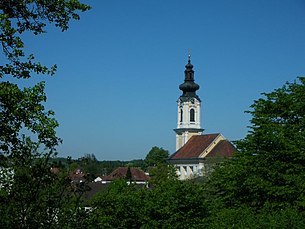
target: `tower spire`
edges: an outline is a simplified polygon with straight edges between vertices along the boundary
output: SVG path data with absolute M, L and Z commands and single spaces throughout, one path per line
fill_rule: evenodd
M 184 72 L 185 74 L 185 78 L 184 83 L 182 83 L 179 87 L 179 89 L 183 91 L 183 93 L 182 97 L 195 97 L 199 99 L 197 95 L 196 96 L 196 92 L 199 88 L 199 85 L 194 82 L 194 73 L 193 66 L 191 63 L 191 59 L 190 50 L 188 50 L 188 62 L 186 66 L 184 67 L 186 68 Z
M 191 62 L 191 58 L 190 49 L 188 49 L 188 63 L 190 63 Z

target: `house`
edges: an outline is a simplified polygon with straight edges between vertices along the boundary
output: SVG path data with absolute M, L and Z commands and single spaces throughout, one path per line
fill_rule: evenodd
M 101 182 L 102 180 L 103 179 L 99 176 L 95 178 L 94 181 L 95 182 Z
M 136 168 L 124 167 L 120 167 L 111 172 L 108 176 L 98 177 L 92 182 L 87 183 L 88 189 L 84 194 L 85 199 L 90 199 L 98 193 L 108 188 L 110 184 L 111 183 L 116 180 L 123 179 L 129 184 L 131 182 L 140 186 L 147 185 L 148 181 L 151 178 L 140 169 Z
M 111 173 L 107 176 L 102 177 L 102 183 L 109 183 L 115 180 L 120 179 L 124 179 L 128 180 L 129 183 L 130 181 L 136 184 L 147 184 L 147 183 L 150 178 L 149 176 L 144 173 L 145 172 L 138 168 L 122 167 L 120 167 L 116 169 Z
M 108 188 L 110 184 L 110 183 L 95 182 L 91 182 L 87 184 L 88 186 L 88 190 L 86 190 L 85 194 L 84 192 L 84 197 L 89 200 L 93 198 L 96 194 Z
M 86 174 L 79 168 L 69 173 L 69 178 L 70 178 L 72 183 L 81 183 L 86 181 L 85 176 Z

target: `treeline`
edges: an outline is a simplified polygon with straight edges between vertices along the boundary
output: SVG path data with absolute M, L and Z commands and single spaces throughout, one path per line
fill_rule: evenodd
M 118 160 L 114 161 L 101 161 L 97 160 L 95 154 L 85 154 L 84 156 L 77 159 L 73 159 L 70 156 L 66 158 L 58 157 L 50 158 L 51 166 L 57 168 L 70 171 L 74 171 L 78 169 L 85 173 L 89 181 L 93 180 L 98 176 L 103 176 L 108 175 L 118 167 L 132 167 L 139 168 L 146 172 L 149 172 L 150 168 L 156 165 L 161 163 L 165 163 L 169 156 L 169 152 L 161 147 L 153 146 L 144 159 L 136 159 L 128 161 L 122 161 Z
M 72 171 L 76 169 L 81 169 L 84 173 L 88 174 L 92 174 L 95 176 L 104 176 L 109 174 L 114 170 L 119 167 L 136 167 L 145 170 L 147 167 L 144 159 L 140 159 L 127 161 L 113 160 L 107 160 L 101 161 L 97 160 L 94 154 L 87 154 L 82 157 L 77 159 L 73 159 L 70 157 L 65 158 L 61 157 L 56 157 L 51 160 L 53 166 L 59 168 L 68 169 Z

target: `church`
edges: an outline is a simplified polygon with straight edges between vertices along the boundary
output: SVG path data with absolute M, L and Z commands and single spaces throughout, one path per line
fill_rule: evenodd
M 221 133 L 209 134 L 205 134 L 203 129 L 201 128 L 200 115 L 201 101 L 196 92 L 199 88 L 199 85 L 195 83 L 193 66 L 189 55 L 187 64 L 185 67 L 185 77 L 184 82 L 179 87 L 182 93 L 177 102 L 178 107 L 177 112 L 177 128 L 174 130 L 176 134 L 176 152 L 170 156 L 168 161 L 176 167 L 178 176 L 180 180 L 190 179 L 197 176 L 202 176 L 209 171 L 211 164 L 210 162 L 222 158 L 231 157 L 236 149 Z

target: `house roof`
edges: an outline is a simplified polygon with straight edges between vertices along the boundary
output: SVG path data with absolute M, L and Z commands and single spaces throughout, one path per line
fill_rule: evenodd
M 191 137 L 188 142 L 169 158 L 169 160 L 174 160 L 197 159 L 201 156 L 202 158 L 202 153 L 206 151 L 208 153 L 203 157 L 228 157 L 232 156 L 235 150 L 236 150 L 234 146 L 233 146 L 231 142 L 223 138 L 221 134 L 217 133 L 218 134 L 214 134 L 196 135 Z M 220 142 L 218 137 L 222 137 L 220 138 Z
M 233 154 L 236 150 L 236 149 L 232 144 L 230 141 L 226 140 L 222 140 L 216 144 L 214 148 L 205 156 L 208 157 L 229 157 L 233 156 Z
M 200 155 L 220 134 L 207 134 L 203 135 L 196 135 L 191 137 L 187 143 L 183 146 L 175 153 L 169 158 L 172 159 L 185 159 L 198 158 Z
M 106 181 L 110 181 L 118 179 L 122 179 L 126 178 L 127 173 L 128 169 L 128 167 L 119 167 L 110 174 L 110 175 L 102 177 L 102 180 Z M 137 181 L 147 181 L 149 178 L 149 176 L 144 173 L 141 169 L 135 168 L 130 168 L 132 180 Z
M 109 183 L 104 184 L 100 182 L 91 182 L 89 183 L 88 184 L 89 188 L 90 189 L 85 192 L 85 198 L 90 199 L 96 194 L 102 190 L 106 189 L 110 184 Z
M 75 170 L 69 173 L 69 178 L 73 181 L 78 181 L 85 180 L 85 175 L 86 175 L 82 170 L 78 168 L 78 169 Z

